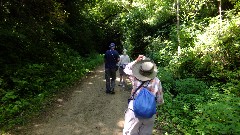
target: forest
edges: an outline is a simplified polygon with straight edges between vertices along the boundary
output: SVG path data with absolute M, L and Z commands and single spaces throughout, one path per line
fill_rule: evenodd
M 157 109 L 159 116 L 156 121 L 155 128 L 162 130 L 165 134 L 180 135 L 208 134 L 213 135 L 223 134 L 230 135 L 240 135 L 240 32 L 240 0 L 235 0 L 0 0 L 0 115 L 0 131 L 7 131 L 16 125 L 25 123 L 27 118 L 37 112 L 57 93 L 63 88 L 72 84 L 97 66 L 103 64 L 103 54 L 108 48 L 109 44 L 114 41 L 116 48 L 120 53 L 125 47 L 133 60 L 140 54 L 143 54 L 154 60 L 158 67 L 158 76 L 163 84 L 165 104 Z

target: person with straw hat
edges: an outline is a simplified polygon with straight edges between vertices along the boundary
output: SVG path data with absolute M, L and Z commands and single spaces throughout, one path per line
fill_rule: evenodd
M 157 105 L 160 105 L 164 103 L 162 86 L 160 80 L 156 77 L 158 72 L 156 64 L 154 62 L 147 58 L 143 55 L 139 55 L 137 59 L 134 61 L 130 63 L 125 67 L 124 72 L 129 75 L 132 76 L 133 88 L 131 92 L 131 93 L 135 98 L 141 89 L 141 88 L 138 87 L 145 87 L 156 97 L 156 101 Z M 123 131 L 123 135 L 152 135 L 152 132 L 154 125 L 156 114 L 154 115 L 150 118 L 138 118 L 135 114 L 133 109 L 133 105 L 134 99 L 129 101 L 127 110 L 125 112 L 125 119 Z

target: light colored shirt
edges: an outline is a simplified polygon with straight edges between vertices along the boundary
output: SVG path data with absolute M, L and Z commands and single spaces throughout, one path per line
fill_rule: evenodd
M 130 59 L 128 55 L 121 55 L 120 58 L 119 62 L 119 66 L 130 63 Z
M 132 76 L 132 65 L 136 63 L 136 61 L 134 61 L 132 62 L 127 64 L 124 70 L 124 71 L 127 75 Z M 131 81 L 132 81 L 132 80 L 131 79 Z

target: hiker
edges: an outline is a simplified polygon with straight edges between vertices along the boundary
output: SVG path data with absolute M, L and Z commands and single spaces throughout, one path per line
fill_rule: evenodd
M 125 72 L 123 71 L 125 67 L 129 62 L 130 64 L 130 59 L 126 52 L 128 51 L 125 49 L 123 51 L 123 55 L 120 56 L 119 66 L 119 70 L 120 80 L 119 86 L 125 87 L 126 83 L 126 78 L 127 76 Z
M 109 47 L 110 47 L 110 49 L 106 51 L 105 56 L 104 54 L 105 70 L 106 87 L 106 93 L 109 94 L 115 94 L 114 88 L 115 86 L 116 74 L 117 68 L 118 70 L 117 64 L 120 58 L 119 59 L 119 54 L 115 49 L 115 44 L 113 43 L 111 43 Z
M 154 102 L 156 101 L 156 105 L 160 105 L 164 103 L 163 94 L 162 88 L 160 80 L 156 77 L 157 73 L 157 68 L 154 62 L 153 62 L 142 55 L 139 55 L 137 59 L 134 61 L 128 64 L 124 70 L 125 73 L 131 76 L 132 76 L 133 88 L 131 92 L 131 94 L 135 97 L 138 95 L 141 90 L 141 88 L 135 93 L 135 91 L 139 86 L 142 87 L 146 87 L 155 97 Z M 156 115 L 157 114 L 155 114 L 149 118 L 138 118 L 134 112 L 134 100 L 130 100 L 127 110 L 125 112 L 125 120 L 123 132 L 123 135 L 152 135 L 152 131 L 154 126 L 154 122 Z M 147 83 L 142 83 L 142 82 L 146 82 Z

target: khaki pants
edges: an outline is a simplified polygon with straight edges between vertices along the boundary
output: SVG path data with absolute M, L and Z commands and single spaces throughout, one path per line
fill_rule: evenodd
M 136 118 L 132 109 L 131 110 L 133 102 L 134 101 L 130 101 L 128 108 L 125 113 L 125 122 L 124 124 L 123 135 L 152 135 L 153 125 L 154 127 L 154 121 L 156 116 L 155 114 L 152 118 L 146 119 L 142 119 Z

